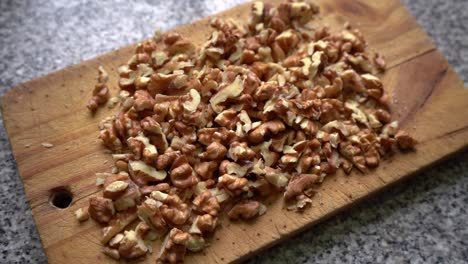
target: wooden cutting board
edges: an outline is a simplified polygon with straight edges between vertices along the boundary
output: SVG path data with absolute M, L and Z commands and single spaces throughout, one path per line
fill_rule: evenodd
M 396 0 L 377 1 L 367 0 L 318 0 L 323 18 L 319 23 L 325 23 L 335 28 L 347 21 L 362 30 L 371 48 L 385 54 L 389 68 L 383 79 L 386 88 L 393 98 L 393 114 L 409 132 L 420 141 L 416 152 L 395 155 L 387 160 L 377 169 L 366 175 L 355 173 L 348 177 L 340 174 L 329 177 L 322 186 L 312 208 L 301 214 L 284 211 L 280 199 L 273 200 L 266 215 L 251 223 L 224 223 L 216 233 L 212 245 L 203 254 L 188 255 L 186 263 L 225 263 L 239 261 L 296 233 L 328 217 L 366 197 L 429 166 L 466 147 L 468 143 L 468 90 L 464 88 L 461 80 L 402 4 Z M 98 66 L 103 65 L 111 74 L 110 83 L 117 84 L 116 67 L 126 62 L 134 49 L 132 45 L 22 84 L 8 92 L 3 98 L 3 116 L 17 164 L 41 239 L 50 263 L 111 263 L 115 262 L 100 253 L 100 228 L 92 220 L 79 225 L 72 213 L 78 208 L 87 205 L 88 197 L 97 194 L 98 190 L 95 185 L 95 172 L 109 172 L 112 164 L 111 158 L 99 144 L 97 123 L 115 110 L 102 109 L 92 118 L 85 106 L 96 80 Z M 197 43 L 201 43 L 209 34 L 208 18 L 174 29 L 188 36 Z M 54 208 L 49 202 L 51 193 L 61 188 L 71 191 L 73 198 L 71 206 L 65 209 Z M 248 3 L 219 14 L 219 16 L 246 20 L 249 8 Z M 152 253 L 145 263 L 155 263 L 156 254 Z M 41 146 L 45 142 L 53 144 L 52 149 Z M 154 250 L 159 249 L 159 243 L 154 243 Z M 112 89 L 113 95 L 117 92 L 116 84 Z

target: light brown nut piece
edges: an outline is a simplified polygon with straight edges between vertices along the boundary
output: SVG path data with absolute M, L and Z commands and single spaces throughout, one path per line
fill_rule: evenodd
M 228 157 L 235 161 L 250 160 L 255 156 L 255 152 L 250 148 L 248 147 L 247 143 L 243 142 L 239 142 L 235 141 L 236 142 L 231 143 L 228 153 Z
M 125 193 L 126 189 L 128 188 L 129 184 L 127 181 L 117 180 L 106 185 L 106 183 L 103 192 L 103 197 L 111 199 L 116 199 Z
M 95 112 L 99 106 L 105 104 L 109 98 L 110 97 L 109 92 L 109 90 L 106 84 L 102 83 L 98 83 L 93 90 L 93 94 L 92 98 L 88 101 L 87 107 L 91 112 Z
M 379 71 L 384 72 L 386 69 L 386 64 L 384 56 L 378 53 L 376 53 L 374 59 L 374 63 Z
M 81 222 L 85 221 L 89 219 L 89 214 L 87 209 L 80 208 L 78 209 L 74 212 L 74 213 L 77 220 Z
M 120 243 L 118 250 L 121 257 L 127 259 L 133 259 L 138 258 L 146 254 L 148 250 L 148 249 L 141 237 L 135 232 L 135 231 L 131 230 L 129 231 L 125 231 L 124 233 L 124 237 Z
M 324 87 L 324 97 L 327 98 L 335 98 L 339 96 L 342 92 L 343 86 L 343 81 L 340 79 L 342 78 L 335 78 L 333 81 L 333 83 Z
M 201 159 L 210 160 L 220 160 L 224 158 L 227 152 L 227 148 L 219 142 L 216 141 L 207 146 L 206 151 L 200 154 L 199 156 Z
M 305 190 L 310 188 L 311 186 L 319 181 L 320 177 L 314 174 L 301 174 L 293 177 L 286 188 L 284 195 L 285 200 L 289 200 L 303 193 Z
M 270 121 L 263 123 L 259 126 L 251 131 L 248 136 L 249 141 L 255 144 L 262 143 L 260 142 L 265 141 L 265 137 L 266 137 L 270 135 L 275 135 L 285 130 L 286 128 L 284 124 L 281 120 L 272 120 L 274 121 Z
M 412 150 L 414 149 L 417 142 L 414 138 L 413 138 L 406 132 L 402 130 L 401 130 L 396 133 L 395 138 L 397 142 L 398 146 L 401 150 Z
M 243 81 L 242 81 L 240 76 L 237 76 L 235 80 L 230 84 L 219 90 L 216 94 L 211 97 L 210 102 L 212 109 L 217 113 L 221 113 L 223 109 L 223 107 L 219 105 L 227 100 L 227 99 L 232 98 L 238 97 L 242 92 L 244 88 Z
M 248 220 L 256 217 L 260 215 L 262 205 L 260 202 L 252 200 L 245 200 L 235 205 L 228 213 L 228 215 L 229 219 L 233 220 L 237 220 L 241 219 L 244 220 Z
M 182 104 L 183 108 L 187 111 L 191 113 L 195 112 L 200 104 L 201 97 L 198 91 L 194 89 L 191 89 L 189 90 L 190 100 L 184 101 Z
M 216 216 L 220 210 L 220 206 L 216 198 L 208 191 L 206 191 L 195 197 L 193 201 L 193 203 L 196 207 L 198 211 L 210 214 L 211 215 Z
M 195 185 L 198 181 L 196 177 L 195 173 L 193 169 L 185 156 L 180 156 L 175 158 L 170 170 L 170 176 L 172 184 L 176 187 L 183 189 L 191 187 Z
M 189 240 L 189 234 L 177 228 L 173 228 L 168 234 L 164 240 L 157 258 L 159 263 L 167 263 L 174 264 L 178 263 L 183 262 L 185 256 L 187 244 Z
M 288 183 L 291 176 L 290 174 L 283 172 L 279 169 L 274 169 L 270 167 L 266 167 L 265 170 L 266 171 L 265 178 L 269 183 L 277 187 L 278 188 L 282 188 L 286 187 Z
M 148 91 L 152 96 L 159 94 L 165 94 L 168 92 L 169 88 L 171 85 L 180 74 L 171 74 L 155 73 L 150 76 L 150 80 L 147 86 Z M 158 104 L 156 102 L 155 108 Z
M 128 164 L 128 170 L 132 178 L 136 183 L 141 184 L 146 184 L 150 182 L 158 182 L 162 181 L 166 178 L 167 174 L 166 171 L 162 170 L 157 170 L 153 167 L 146 164 L 145 162 L 141 161 L 130 161 Z
M 260 57 L 253 51 L 248 49 L 244 49 L 246 50 L 243 50 L 240 59 L 240 63 L 243 64 L 251 64 L 256 61 L 260 60 Z
M 254 182 L 249 183 L 250 186 L 257 192 L 262 196 L 265 196 L 263 197 L 270 195 L 274 190 L 273 186 L 264 178 L 262 177 L 260 178 Z
M 240 178 L 227 174 L 225 174 L 218 178 L 218 187 L 221 187 L 231 192 L 236 195 L 240 195 L 239 194 L 248 190 L 248 180 L 245 178 Z
M 268 142 L 264 142 L 256 147 L 259 151 L 263 159 L 265 164 L 264 165 L 268 167 L 275 165 L 279 159 L 279 154 L 270 150 L 270 146 L 272 141 L 266 141 Z
M 156 169 L 161 170 L 163 170 L 169 168 L 174 162 L 179 155 L 180 157 L 180 152 L 176 151 L 170 151 L 160 155 L 159 155 L 156 161 Z
M 236 126 L 238 112 L 234 109 L 227 109 L 218 114 L 214 120 L 214 122 L 221 126 L 231 130 Z
M 99 66 L 98 69 L 99 74 L 98 75 L 98 83 L 105 83 L 109 80 L 109 76 L 107 71 L 102 67 L 104 66 Z
M 364 51 L 365 47 L 366 47 L 366 43 L 360 31 L 359 31 L 355 29 L 353 30 L 343 30 L 341 34 L 344 41 L 351 43 L 353 51 L 361 52 Z
M 134 96 L 134 102 L 133 107 L 134 107 L 136 111 L 151 110 L 153 109 L 155 102 L 154 98 L 145 90 L 136 90 Z
M 134 86 L 135 84 L 136 89 L 140 90 L 141 89 L 146 89 L 147 86 L 150 81 L 151 80 L 149 76 L 141 76 L 136 78 L 134 82 Z
M 203 233 L 210 233 L 214 231 L 217 225 L 217 218 L 214 216 L 210 214 L 205 214 L 200 216 L 199 216 L 195 222 L 199 230 Z
M 263 2 L 259 1 L 256 1 L 252 3 L 250 15 L 250 19 L 249 24 L 251 25 L 255 25 L 259 23 L 263 20 L 264 9 L 265 5 Z
M 134 221 L 137 217 L 137 216 L 134 210 L 130 210 L 122 212 L 116 214 L 109 223 L 110 224 L 102 229 L 102 233 L 103 235 L 101 239 L 101 243 L 104 245 L 108 243 L 111 239 L 123 230 L 127 226 Z
M 367 166 L 373 168 L 378 166 L 380 162 L 380 155 L 376 148 L 372 147 L 368 149 L 364 155 L 366 163 Z
M 212 188 L 216 185 L 215 184 L 214 180 L 210 179 L 209 180 L 203 181 L 198 182 L 196 186 L 194 188 L 194 195 L 199 195 L 204 192 L 209 190 L 212 191 L 214 191 L 210 188 Z M 213 195 L 216 195 L 214 194 L 216 193 L 212 192 Z
M 388 111 L 381 109 L 379 109 L 375 111 L 375 115 L 378 120 L 383 123 L 386 124 L 391 122 L 391 115 Z
M 144 237 L 150 232 L 151 228 L 147 223 L 143 221 L 139 221 L 137 225 L 134 230 L 136 233 L 138 237 L 142 238 Z
M 381 137 L 383 137 L 387 138 L 396 135 L 398 131 L 399 125 L 397 121 L 394 121 L 390 123 L 385 125 L 382 130 L 381 135 Z
M 131 230 L 129 231 L 125 231 L 124 233 L 124 237 L 121 242 L 120 240 L 119 247 L 119 251 L 120 257 L 127 259 L 133 259 L 138 258 L 144 255 L 145 255 L 148 250 L 146 246 L 144 241 L 138 235 L 135 231 Z
M 111 220 L 115 213 L 115 210 L 114 205 L 111 199 L 108 199 L 100 197 L 93 197 L 89 199 L 89 206 L 88 211 L 91 218 L 97 222 L 101 224 L 107 224 Z
M 159 202 L 151 198 L 147 198 L 142 204 L 137 207 L 137 213 L 139 218 L 147 224 L 154 230 L 158 233 L 162 234 L 168 231 L 168 226 L 165 221 L 159 208 L 161 206 L 161 202 Z
M 178 226 L 182 225 L 186 223 L 190 215 L 190 211 L 188 205 L 183 202 L 177 194 L 167 194 L 157 191 L 151 194 L 152 198 L 162 203 L 159 208 L 164 219 L 167 224 L 171 226 Z
M 206 246 L 207 248 L 207 245 L 203 237 L 199 235 L 191 234 L 187 242 L 187 249 L 192 252 L 198 252 L 203 251 Z
M 364 93 L 366 92 L 366 88 L 362 79 L 362 77 L 353 70 L 346 70 L 340 74 L 340 76 L 343 82 L 343 89 L 345 90 L 349 90 L 354 91 L 358 93 Z
M 103 253 L 113 259 L 118 260 L 120 259 L 120 255 L 118 250 L 116 249 L 111 248 L 107 247 L 104 247 L 102 251 Z
M 307 208 L 308 206 L 312 204 L 312 200 L 308 197 L 310 197 L 310 195 L 308 196 L 304 194 L 299 194 L 299 195 L 295 197 L 296 198 L 289 201 L 288 201 L 286 209 L 298 212 L 300 212 Z
M 160 183 L 156 185 L 152 185 L 142 186 L 140 189 L 140 191 L 143 196 L 147 196 L 151 194 L 154 191 L 159 191 L 163 192 L 168 193 L 171 187 L 170 186 L 168 183 Z
M 114 248 L 118 248 L 120 243 L 124 237 L 125 236 L 121 233 L 120 233 L 116 235 L 108 242 L 109 247 Z
M 300 40 L 299 37 L 296 32 L 295 32 L 291 29 L 284 31 L 279 35 L 278 35 L 275 40 L 283 50 L 287 51 L 293 49 L 298 45 Z
M 220 127 L 216 128 L 203 128 L 198 130 L 197 133 L 198 142 L 202 144 L 207 146 L 216 141 L 220 142 L 224 145 L 228 145 L 236 139 L 236 135 L 234 131 L 229 130 L 224 127 Z
M 234 176 L 240 177 L 244 177 L 247 173 L 252 167 L 253 166 L 249 163 L 248 163 L 241 165 L 237 163 L 233 162 L 230 162 L 229 160 L 225 160 L 220 164 L 219 169 L 219 173 L 220 175 L 225 174 L 236 175 Z
M 125 171 L 123 172 L 128 172 L 128 162 L 126 160 L 122 159 L 118 160 L 115 161 L 115 166 L 118 170 L 120 172 Z
M 140 159 L 144 161 L 149 164 L 153 164 L 156 159 L 158 155 L 157 147 L 150 143 L 150 141 L 147 137 L 142 134 L 144 133 L 140 133 L 137 137 L 129 137 L 127 140 L 127 144 L 129 148 L 133 153 L 135 159 L 140 160 Z
M 167 50 L 170 56 L 181 53 L 190 55 L 190 54 L 194 53 L 196 48 L 194 44 L 187 39 L 179 35 L 180 36 L 177 40 L 173 42 L 171 38 L 171 42 L 173 43 L 168 42 L 165 41 L 165 42 L 167 46 Z
M 360 155 L 352 157 L 351 161 L 352 161 L 355 167 L 363 173 L 367 173 L 368 171 L 366 165 L 366 160 L 364 156 Z
M 123 211 L 134 207 L 138 204 L 140 200 L 141 194 L 137 185 L 132 182 L 131 181 L 128 187 L 122 195 L 115 200 L 114 201 L 114 206 L 117 212 L 118 211 Z
M 214 174 L 218 168 L 218 163 L 214 161 L 209 161 L 205 162 L 200 162 L 195 164 L 194 167 L 195 172 L 199 175 L 202 180 L 212 179 Z

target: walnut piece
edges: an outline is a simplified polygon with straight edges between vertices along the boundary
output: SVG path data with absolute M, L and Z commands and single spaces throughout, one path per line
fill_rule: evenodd
M 130 231 L 126 231 L 124 232 L 124 236 L 122 240 L 119 244 L 119 248 L 118 249 L 120 257 L 122 257 L 128 259 L 134 259 L 142 256 L 145 255 L 148 250 L 148 249 L 141 237 L 139 237 L 137 233 L 135 231 L 131 230 Z
M 230 98 L 234 98 L 240 95 L 244 88 L 243 82 L 242 81 L 240 77 L 238 76 L 233 82 L 225 87 L 220 89 L 216 94 L 211 97 L 210 102 L 212 108 L 216 113 L 220 113 L 223 109 L 224 108 L 219 105 L 224 102 L 228 99 Z
M 157 170 L 153 167 L 148 165 L 144 162 L 140 161 L 129 161 L 128 166 L 129 172 L 133 179 L 141 179 L 141 181 L 148 182 L 159 182 L 165 179 L 167 175 L 166 171 L 162 170 Z
M 89 219 L 89 214 L 87 210 L 82 208 L 78 208 L 80 209 L 77 209 L 74 213 L 77 220 L 81 222 L 85 221 Z
M 232 220 L 236 220 L 240 219 L 247 220 L 254 218 L 264 213 L 265 207 L 260 202 L 251 200 L 247 200 L 242 202 L 235 205 L 228 213 L 228 217 Z
M 316 175 L 312 174 L 301 174 L 292 178 L 288 185 L 284 194 L 284 196 L 285 200 L 289 200 L 299 195 L 304 191 L 309 188 L 315 183 L 317 183 L 320 179 L 320 177 Z
M 207 213 L 211 215 L 216 216 L 220 210 L 220 206 L 216 198 L 216 197 L 213 196 L 211 192 L 207 191 L 205 191 L 199 195 L 193 200 L 193 204 L 197 207 L 197 211 L 198 210 L 201 212 Z
M 93 197 L 89 199 L 89 205 L 88 212 L 91 218 L 97 222 L 101 224 L 107 224 L 111 220 L 115 213 L 115 209 L 112 200 L 106 198 L 98 197 Z
M 164 219 L 167 224 L 173 226 L 179 226 L 184 224 L 188 220 L 190 212 L 187 204 L 183 202 L 179 196 L 175 194 L 166 194 L 160 191 L 156 191 L 151 193 L 151 197 L 156 200 L 161 202 L 163 204 L 159 208 Z
M 173 228 L 166 237 L 162 245 L 159 253 L 157 258 L 159 262 L 175 264 L 175 263 L 182 262 L 184 259 L 189 238 L 189 234 L 177 228 Z

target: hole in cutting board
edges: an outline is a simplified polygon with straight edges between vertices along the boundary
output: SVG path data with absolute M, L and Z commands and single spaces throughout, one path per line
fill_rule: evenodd
M 71 203 L 73 199 L 73 195 L 67 188 L 63 187 L 58 187 L 53 189 L 52 188 L 49 200 L 50 204 L 55 207 L 60 209 L 64 209 L 70 206 Z

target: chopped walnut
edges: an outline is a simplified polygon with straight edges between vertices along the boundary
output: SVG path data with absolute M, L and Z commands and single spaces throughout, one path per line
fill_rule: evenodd
M 101 66 L 99 66 L 99 71 L 98 82 L 95 86 L 92 93 L 92 97 L 88 102 L 87 106 L 88 108 L 91 112 L 95 112 L 99 106 L 105 104 L 109 98 L 109 90 L 106 84 L 109 78 L 107 71 Z
M 213 232 L 215 229 L 217 225 L 217 218 L 214 216 L 210 214 L 203 214 L 205 215 L 197 216 L 189 232 L 193 230 L 196 234 L 196 230 L 199 230 L 200 234 L 209 233 Z
M 118 250 L 119 252 L 120 257 L 122 257 L 128 259 L 134 259 L 142 256 L 145 255 L 148 250 L 148 249 L 141 237 L 139 237 L 138 233 L 132 230 L 128 231 L 126 231 L 125 230 L 123 239 L 120 241 Z
M 395 136 L 396 141 L 400 149 L 405 150 L 410 150 L 414 149 L 415 146 L 417 141 L 408 134 L 407 132 L 403 131 L 400 130 Z
M 189 234 L 184 232 L 177 228 L 173 228 L 166 237 L 161 247 L 158 257 L 159 262 L 175 264 L 184 260 L 186 249 L 189 239 Z
M 318 182 L 320 178 L 319 176 L 312 174 L 301 174 L 292 178 L 288 185 L 284 194 L 285 200 L 289 200 L 299 195 L 305 190 L 311 187 L 313 184 Z
M 248 190 L 248 180 L 244 178 L 240 178 L 226 174 L 225 174 L 218 178 L 218 187 L 222 187 L 236 195 Z
M 129 185 L 129 182 L 117 180 L 110 183 L 106 185 L 105 183 L 105 187 L 103 192 L 103 196 L 107 198 L 114 199 L 118 198 L 119 197 L 123 194 L 124 194 Z
M 128 164 L 128 170 L 135 182 L 145 184 L 149 182 L 159 182 L 165 179 L 167 174 L 166 171 L 162 170 L 158 171 L 153 167 L 148 165 L 144 162 L 140 161 L 130 161 Z
M 235 161 L 248 160 L 252 159 L 255 155 L 255 153 L 252 149 L 248 147 L 247 143 L 243 142 L 241 143 L 236 141 L 232 143 L 231 142 L 230 147 L 228 153 L 228 157 L 234 160 Z
M 103 249 L 103 253 L 113 259 L 118 260 L 120 259 L 120 255 L 118 250 L 117 249 L 107 248 L 109 247 L 104 247 Z
M 195 173 L 193 169 L 186 158 L 181 156 L 175 158 L 170 170 L 170 176 L 172 183 L 175 186 L 179 188 L 187 188 L 192 186 L 196 184 L 198 180 L 197 179 Z
M 92 94 L 92 98 L 88 101 L 87 107 L 91 112 L 95 112 L 100 105 L 104 105 L 107 101 L 110 96 L 109 95 L 109 90 L 106 84 L 102 83 L 98 83 L 93 90 Z
M 246 220 L 251 219 L 260 215 L 261 215 L 263 210 L 264 210 L 263 206 L 260 202 L 251 200 L 246 200 L 248 201 L 243 201 L 235 205 L 228 213 L 228 217 L 232 220 L 236 220 L 241 219 Z
M 162 203 L 155 200 L 151 198 L 147 198 L 142 204 L 138 206 L 137 214 L 138 212 L 138 217 L 151 227 L 155 231 L 162 234 L 168 230 L 168 226 L 165 221 L 160 210 Z
M 193 200 L 193 204 L 196 206 L 199 211 L 210 214 L 214 216 L 216 216 L 220 210 L 220 206 L 216 198 L 209 191 L 205 191 L 199 195 Z
M 249 141 L 255 144 L 255 143 L 259 143 L 263 141 L 265 141 L 265 137 L 269 135 L 275 135 L 285 130 L 285 126 L 283 122 L 279 120 L 272 120 L 274 121 L 269 121 L 261 124 L 261 125 L 254 129 L 250 132 L 248 137 Z
M 188 220 L 189 216 L 189 210 L 188 205 L 183 202 L 178 195 L 174 194 L 166 194 L 162 192 L 156 191 L 151 194 L 152 198 L 158 201 L 162 202 L 162 204 L 159 208 L 163 217 L 167 224 L 174 226 L 179 226 L 184 224 Z
M 210 102 L 212 108 L 216 113 L 220 113 L 223 109 L 224 108 L 219 105 L 224 102 L 228 99 L 230 98 L 234 98 L 240 95 L 244 88 L 242 80 L 238 76 L 231 84 L 226 86 L 226 87 L 220 89 L 218 93 L 217 93 L 211 97 Z
M 203 159 L 210 160 L 218 160 L 224 158 L 227 152 L 227 150 L 225 146 L 220 143 L 215 141 L 216 142 L 214 142 L 207 146 L 206 151 L 200 154 L 199 157 Z
M 192 252 L 199 252 L 204 250 L 204 249 L 207 245 L 205 240 L 202 236 L 198 235 L 193 235 L 191 234 L 187 242 L 187 249 Z
M 80 209 L 77 209 L 74 213 L 77 220 L 81 222 L 85 221 L 89 219 L 89 215 L 88 211 L 82 208 L 78 208 Z
M 91 218 L 99 223 L 103 224 L 107 224 L 112 218 L 115 213 L 115 209 L 112 200 L 100 197 L 92 197 L 89 201 L 89 206 L 88 211 Z
M 209 161 L 207 162 L 200 162 L 196 164 L 195 163 L 194 169 L 196 173 L 200 176 L 200 178 L 204 180 L 211 179 L 213 178 L 214 174 L 218 168 L 218 163 L 214 161 Z
M 103 235 L 101 240 L 102 244 L 107 244 L 110 240 L 124 229 L 137 218 L 137 216 L 133 210 L 131 210 L 122 212 L 116 214 L 109 223 L 108 226 L 104 227 L 102 230 Z

